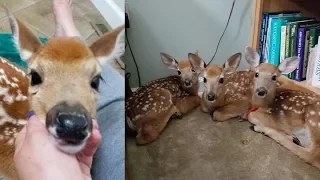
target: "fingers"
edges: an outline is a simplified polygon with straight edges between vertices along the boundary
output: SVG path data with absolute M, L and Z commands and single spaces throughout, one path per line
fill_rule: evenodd
M 96 120 L 93 120 L 93 126 L 92 133 L 87 142 L 87 144 L 85 148 L 82 152 L 85 156 L 93 156 L 93 155 L 99 146 L 101 142 L 102 138 L 101 134 L 99 130 L 98 124 Z

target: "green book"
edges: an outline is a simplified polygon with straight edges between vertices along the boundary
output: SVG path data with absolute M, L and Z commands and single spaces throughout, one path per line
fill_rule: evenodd
M 304 52 L 303 57 L 304 55 L 303 62 L 303 67 L 302 76 L 302 80 L 306 80 L 306 75 L 308 63 L 308 56 L 309 58 L 308 53 L 309 48 L 310 34 L 310 30 L 311 29 L 307 30 L 304 38 L 305 38 Z
M 309 47 L 308 52 L 308 57 L 310 53 L 312 48 L 316 47 L 315 46 L 318 42 L 318 38 L 320 34 L 320 27 L 313 27 L 308 31 L 310 31 L 309 44 L 308 49 Z

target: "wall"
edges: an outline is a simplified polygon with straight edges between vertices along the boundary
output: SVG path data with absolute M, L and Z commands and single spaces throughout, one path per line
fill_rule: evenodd
M 147 0 L 127 0 L 126 4 L 130 17 L 130 23 L 131 27 L 127 31 L 129 41 L 140 70 L 142 84 L 155 79 L 166 76 L 171 73 L 176 73 L 167 69 L 160 59 L 160 52 L 165 52 L 176 58 L 177 60 L 186 59 L 189 52 L 195 52 L 198 48 L 200 57 L 208 63 L 213 55 L 219 39 L 225 27 L 231 8 L 233 0 Z M 253 0 L 237 0 L 233 12 L 228 28 L 222 40 L 217 54 L 213 63 L 221 64 L 231 55 L 238 52 L 244 52 L 245 46 L 249 45 L 250 39 Z M 132 73 L 130 80 L 131 87 L 138 87 L 135 67 L 128 47 L 127 47 L 125 56 L 123 59 L 126 64 L 127 71 Z M 240 67 L 241 70 L 248 67 L 243 57 Z

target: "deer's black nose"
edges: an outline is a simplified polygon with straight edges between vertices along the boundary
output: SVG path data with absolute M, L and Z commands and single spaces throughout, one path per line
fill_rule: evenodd
M 216 99 L 216 95 L 214 93 L 210 93 L 207 95 L 207 99 L 210 101 L 214 101 Z
M 86 138 L 87 134 L 88 120 L 85 115 L 79 114 L 74 114 L 70 113 L 66 114 L 62 113 L 56 117 L 57 130 L 57 134 L 59 137 L 60 138 L 70 140 L 83 140 Z
M 187 78 L 184 82 L 185 86 L 191 86 L 192 84 L 192 80 L 188 79 Z
M 259 87 L 261 88 L 256 89 L 256 94 L 259 96 L 265 96 L 267 94 L 267 90 L 263 87 Z

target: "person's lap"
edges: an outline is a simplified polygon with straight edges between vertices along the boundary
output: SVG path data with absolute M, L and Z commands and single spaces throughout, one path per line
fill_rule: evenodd
M 91 173 L 94 180 L 122 180 L 126 177 L 124 175 L 125 163 L 125 157 L 124 153 L 125 145 L 125 123 L 124 119 L 125 103 L 125 96 L 124 91 L 125 87 L 124 78 L 114 69 L 107 63 L 103 68 L 103 72 L 102 76 L 105 82 L 101 81 L 100 88 L 100 97 L 97 104 L 97 118 L 101 134 L 102 134 L 102 143 L 96 153 L 94 157 Z

